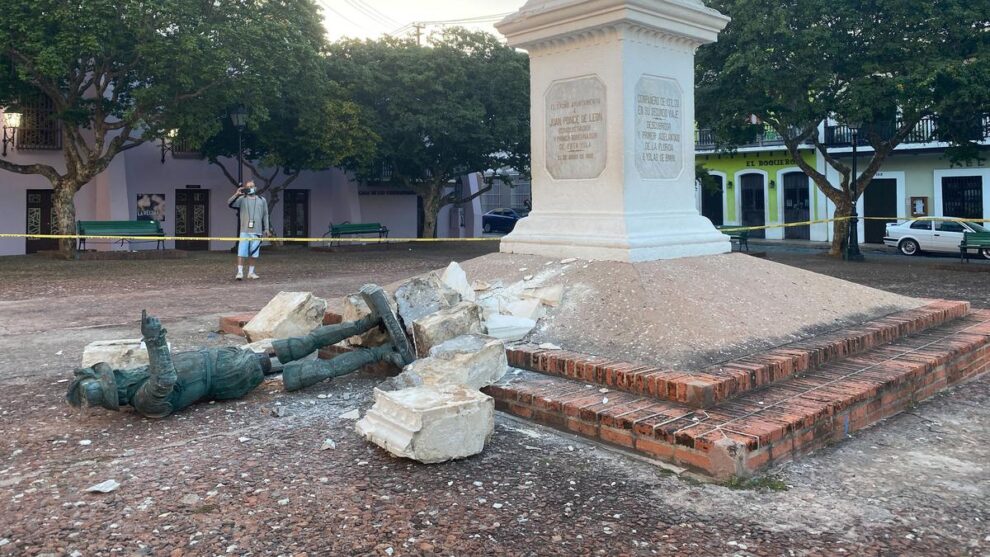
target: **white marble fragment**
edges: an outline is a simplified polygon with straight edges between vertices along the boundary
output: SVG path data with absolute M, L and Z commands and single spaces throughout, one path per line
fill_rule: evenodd
M 413 324 L 417 319 L 444 309 L 452 307 L 462 301 L 459 293 L 445 284 L 434 271 L 429 274 L 411 279 L 397 289 L 395 295 L 399 315 L 408 333 L 413 335 Z
M 366 439 L 398 457 L 407 458 L 428 464 L 468 457 L 482 452 L 494 429 L 494 399 L 476 390 L 461 386 L 449 386 L 439 387 L 423 386 L 388 392 L 375 389 L 375 404 L 356 425 L 356 431 Z
M 483 311 L 482 307 L 472 302 L 462 302 L 452 307 L 424 316 L 413 322 L 413 338 L 416 352 L 419 357 L 425 357 L 433 347 L 446 341 L 463 335 L 474 334 L 483 334 L 485 330 L 482 318 Z
M 441 279 L 443 283 L 460 294 L 462 300 L 467 301 L 475 301 L 475 292 L 469 282 L 466 273 L 457 262 L 451 262 L 442 274 Z
M 81 367 L 86 368 L 91 367 L 99 363 L 105 363 L 114 369 L 128 369 L 148 365 L 149 359 L 147 349 L 142 339 L 123 339 L 103 341 L 96 341 L 86 346 L 83 352 Z
M 508 365 L 504 342 L 485 335 L 472 334 L 456 337 L 432 348 L 428 357 L 420 359 L 407 366 L 401 374 L 389 382 L 398 388 L 426 385 L 430 386 L 463 385 L 476 389 L 480 389 L 495 383 L 505 375 L 508 369 Z
M 511 342 L 520 340 L 527 336 L 536 326 L 536 320 L 504 315 L 492 315 L 487 319 L 485 324 L 488 330 L 489 336 Z
M 327 301 L 308 292 L 280 292 L 250 321 L 243 328 L 246 337 L 252 343 L 266 339 L 278 339 L 305 335 L 314 329 L 322 325 L 327 307 Z

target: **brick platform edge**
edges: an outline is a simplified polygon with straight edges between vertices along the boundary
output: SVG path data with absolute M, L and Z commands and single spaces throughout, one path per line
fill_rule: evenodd
M 243 328 L 257 313 L 243 313 L 224 316 L 221 316 L 219 320 L 219 332 L 226 334 L 230 334 L 240 336 L 245 336 Z M 324 316 L 323 325 L 329 325 L 341 323 L 341 316 L 335 313 L 327 312 Z
M 511 414 L 681 465 L 718 479 L 750 476 L 768 467 L 845 438 L 849 434 L 898 413 L 947 387 L 970 379 L 990 369 L 990 311 L 978 311 L 936 329 L 925 331 L 822 366 L 809 372 L 744 394 L 710 409 L 701 409 L 681 403 L 616 391 L 602 394 L 598 387 L 570 379 L 522 371 L 484 390 L 496 399 L 496 408 Z
M 920 332 L 964 316 L 970 311 L 969 302 L 937 300 L 919 308 L 894 314 L 850 328 L 794 343 L 695 372 L 669 370 L 566 351 L 550 351 L 528 346 L 510 348 L 507 353 L 511 366 L 541 373 L 594 383 L 630 393 L 678 402 L 701 408 L 710 408 L 728 399 L 839 359 L 860 353 L 873 347 L 888 343 L 904 336 Z

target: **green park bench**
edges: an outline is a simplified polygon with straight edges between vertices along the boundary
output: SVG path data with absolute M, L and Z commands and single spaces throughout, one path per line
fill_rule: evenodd
M 730 241 L 736 243 L 739 247 L 739 251 L 742 251 L 744 247 L 747 252 L 749 251 L 748 240 L 748 230 L 734 230 L 732 226 L 726 226 L 724 227 L 716 227 L 722 232 L 730 237 Z
M 142 220 L 138 221 L 77 221 L 77 231 L 78 235 L 95 236 L 156 237 L 163 238 L 158 240 L 133 240 L 123 239 L 119 240 L 122 246 L 125 241 L 132 242 L 157 241 L 157 249 L 164 249 L 164 232 L 159 221 L 155 220 Z M 86 249 L 87 238 L 81 238 L 78 243 L 78 250 Z
M 331 241 L 334 239 L 339 239 L 345 236 L 355 236 L 371 234 L 377 235 L 379 239 L 387 239 L 389 234 L 389 229 L 380 223 L 352 223 L 347 222 L 337 225 L 331 224 L 327 233 L 324 237 L 330 236 Z M 387 246 L 389 242 L 384 242 Z
M 966 255 L 969 250 L 990 250 L 990 232 L 965 232 L 960 247 L 961 257 L 962 261 L 967 262 Z

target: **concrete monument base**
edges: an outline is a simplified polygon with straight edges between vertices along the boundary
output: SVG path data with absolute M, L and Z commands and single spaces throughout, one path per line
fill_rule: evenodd
M 724 254 L 732 250 L 729 238 L 715 229 L 709 220 L 695 213 L 680 215 L 667 214 L 651 219 L 645 216 L 627 217 L 620 215 L 596 218 L 585 214 L 561 213 L 551 214 L 536 212 L 517 223 L 515 230 L 501 241 L 500 251 L 504 253 L 525 254 L 549 257 L 573 257 L 586 260 L 601 260 L 627 262 L 638 262 Z M 642 232 L 627 232 L 631 227 Z M 629 226 L 628 222 L 636 223 L 635 227 Z

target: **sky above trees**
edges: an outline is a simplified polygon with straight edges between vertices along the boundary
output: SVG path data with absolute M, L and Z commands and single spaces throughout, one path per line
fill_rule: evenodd
M 498 20 L 488 17 L 517 11 L 526 1 L 524 0 L 318 0 L 317 4 L 321 7 L 330 40 L 337 40 L 344 37 L 363 38 L 377 38 L 385 34 L 394 34 L 402 28 L 401 36 L 407 36 L 411 31 L 411 23 L 418 22 L 481 19 L 486 20 L 461 24 L 468 28 L 496 33 L 493 24 Z M 437 30 L 439 26 L 430 25 L 425 32 Z

